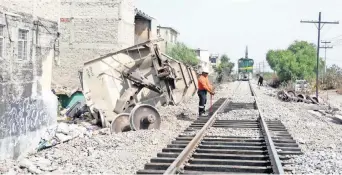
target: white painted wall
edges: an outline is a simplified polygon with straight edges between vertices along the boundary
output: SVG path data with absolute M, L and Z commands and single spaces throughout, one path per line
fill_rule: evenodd
M 197 57 L 200 61 L 199 66 L 200 67 L 199 71 L 200 71 L 199 73 L 203 70 L 201 69 L 205 67 L 209 69 L 209 74 L 213 73 L 214 71 L 211 64 L 209 59 L 210 55 L 209 51 L 205 50 L 197 49 L 195 49 L 196 55 L 197 53 Z
M 172 30 L 168 28 L 159 28 L 160 37 L 165 40 L 163 41 L 165 42 L 162 42 L 160 46 L 161 50 L 161 51 L 165 53 L 167 49 L 170 45 L 174 44 L 178 41 L 178 37 L 179 33 L 177 33 Z
M 156 39 L 158 38 L 157 31 L 159 24 L 158 20 L 154 19 L 152 19 L 151 24 L 151 38 L 150 36 L 151 40 Z
M 205 62 L 210 63 L 209 58 L 210 56 L 209 51 L 205 50 L 200 50 L 200 54 L 199 52 L 200 55 L 198 56 L 201 61 Z

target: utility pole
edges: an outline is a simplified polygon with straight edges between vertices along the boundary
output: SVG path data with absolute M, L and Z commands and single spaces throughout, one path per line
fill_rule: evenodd
M 264 61 L 262 62 L 263 66 L 263 76 L 265 72 L 265 68 Z
M 305 21 L 301 20 L 301 23 L 309 23 L 318 24 L 317 29 L 318 29 L 318 33 L 317 50 L 317 63 L 316 70 L 317 68 L 316 73 L 316 97 L 318 100 L 318 90 L 319 82 L 318 78 L 319 60 L 320 41 L 320 34 L 322 27 L 323 29 L 324 24 L 339 24 L 338 20 L 337 22 L 333 22 L 323 21 L 321 19 L 321 12 L 319 12 L 319 16 L 318 21 Z
M 322 82 L 324 82 L 324 76 L 326 73 L 326 67 L 327 69 L 326 63 L 326 59 L 327 49 L 331 49 L 334 47 L 330 46 L 327 46 L 328 42 L 329 44 L 332 42 L 328 41 L 322 41 L 320 42 L 325 44 L 325 46 L 323 47 L 319 47 L 325 49 L 325 56 L 324 67 L 324 71 L 322 77 Z

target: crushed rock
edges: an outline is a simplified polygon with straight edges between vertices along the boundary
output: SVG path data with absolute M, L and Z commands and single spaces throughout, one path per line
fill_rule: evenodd
M 211 129 L 210 127 L 206 133 L 207 136 L 234 136 L 251 137 L 257 137 L 262 136 L 260 131 L 257 129 L 239 128 L 219 128 L 211 127 Z
M 93 128 L 89 123 L 80 122 L 76 125 L 74 124 L 70 125 L 60 124 L 57 129 L 61 140 L 68 140 L 49 148 L 45 149 L 34 154 L 27 156 L 21 161 L 1 161 L 0 174 L 5 173 L 15 172 L 14 174 L 46 173 L 63 174 L 96 174 L 100 173 L 111 174 L 135 174 L 139 169 L 143 169 L 145 163 L 149 162 L 152 157 L 156 157 L 157 153 L 168 144 L 191 124 L 192 121 L 196 120 L 198 111 L 198 97 L 196 93 L 192 97 L 176 106 L 171 106 L 157 107 L 162 117 L 162 122 L 159 130 L 149 130 L 131 131 L 123 133 L 113 134 L 109 133 L 108 129 Z M 220 98 L 226 96 L 233 91 L 231 85 L 224 84 L 216 87 L 216 94 L 212 99 L 212 104 Z M 208 96 L 207 109 L 210 105 L 210 96 Z
M 217 119 L 220 120 L 254 120 L 258 119 L 259 115 L 259 114 L 258 110 L 233 110 L 228 113 L 221 113 L 217 115 Z
M 317 115 L 307 110 L 313 106 L 308 104 L 293 102 L 283 102 L 269 95 L 269 88 L 263 87 L 257 88 L 254 84 L 254 90 L 256 91 L 259 101 L 259 107 L 263 112 L 265 119 L 272 120 L 276 119 L 281 120 L 289 132 L 298 143 L 304 154 L 293 159 L 294 165 L 290 166 L 294 168 L 294 174 L 302 173 L 307 174 L 339 174 L 342 170 L 341 162 L 342 152 L 341 153 L 342 139 L 341 124 L 331 119 L 331 117 L 324 115 Z

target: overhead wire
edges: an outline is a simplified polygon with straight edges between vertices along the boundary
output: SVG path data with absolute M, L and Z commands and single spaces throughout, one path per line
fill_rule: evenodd
M 336 36 L 331 38 L 325 39 L 328 41 L 333 41 L 337 39 L 338 41 L 340 37 L 342 37 L 342 34 L 340 34 Z M 342 39 L 342 38 L 341 38 L 341 39 Z

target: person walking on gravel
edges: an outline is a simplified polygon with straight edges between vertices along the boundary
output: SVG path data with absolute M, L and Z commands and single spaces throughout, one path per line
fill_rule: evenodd
M 209 71 L 207 68 L 203 68 L 202 73 L 199 77 L 198 80 L 198 87 L 199 105 L 199 114 L 200 116 L 204 116 L 205 114 L 205 107 L 207 100 L 207 92 L 208 92 L 212 95 L 216 94 L 215 93 L 213 90 L 213 88 L 209 81 L 208 76 Z
M 258 85 L 261 86 L 263 86 L 263 79 L 262 75 L 259 75 Z

